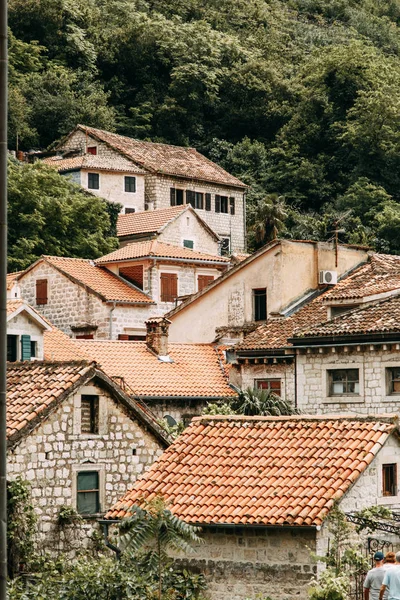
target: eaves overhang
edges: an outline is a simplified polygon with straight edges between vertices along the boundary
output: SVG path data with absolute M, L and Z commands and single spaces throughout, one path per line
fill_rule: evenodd
M 345 346 L 372 344 L 396 343 L 400 343 L 400 332 L 382 332 L 380 333 L 360 334 L 344 335 L 305 337 L 290 338 L 288 341 L 292 343 L 294 348 L 305 348 L 313 346 L 317 346 L 322 347 L 327 346 L 347 345 Z

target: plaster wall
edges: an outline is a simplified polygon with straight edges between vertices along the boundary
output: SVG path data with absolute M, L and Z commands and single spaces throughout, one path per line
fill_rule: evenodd
M 38 325 L 25 313 L 20 313 L 8 321 L 7 322 L 7 334 L 19 336 L 26 335 L 30 335 L 32 341 L 36 342 L 36 359 L 43 360 L 44 353 L 43 336 L 43 329 Z M 20 343 L 17 346 L 19 354 L 21 352 Z M 20 354 L 18 358 L 20 359 Z
M 219 244 L 215 237 L 210 234 L 193 214 L 185 212 L 167 226 L 159 235 L 157 239 L 162 242 L 173 244 L 177 246 L 183 246 L 183 240 L 192 240 L 194 243 L 193 250 L 208 254 L 219 255 Z
M 217 286 L 207 292 L 176 314 L 171 316 L 170 337 L 172 341 L 189 342 L 214 342 L 216 327 L 239 327 L 253 321 L 253 289 L 267 288 L 267 314 L 279 312 L 308 292 L 318 288 L 318 271 L 329 266 L 341 275 L 367 259 L 364 251 L 339 246 L 338 257 L 338 267 L 335 269 L 335 251 L 332 245 L 321 243 L 294 242 L 283 240 L 259 255 L 254 260 L 235 270 Z M 198 325 L 194 326 L 195 321 Z
M 134 174 L 130 172 L 112 172 L 98 171 L 94 170 L 81 170 L 81 186 L 98 196 L 111 202 L 120 203 L 124 207 L 135 208 L 136 212 L 144 211 L 144 192 L 145 180 L 144 175 Z M 88 189 L 88 173 L 99 173 L 99 189 Z M 136 177 L 136 192 L 126 192 L 124 176 Z
M 99 530 L 96 517 L 83 517 L 83 523 L 62 528 L 57 526 L 58 513 L 62 506 L 76 507 L 76 480 L 78 472 L 88 470 L 99 471 L 101 514 L 105 511 L 125 493 L 140 474 L 147 470 L 162 451 L 161 443 L 138 422 L 130 417 L 125 409 L 114 402 L 106 391 L 93 384 L 82 387 L 66 400 L 30 434 L 8 452 L 8 478 L 13 479 L 19 475 L 31 485 L 33 502 L 38 518 L 38 547 L 51 551 L 66 551 L 73 554 L 80 548 L 90 545 L 90 534 Z M 99 435 L 80 433 L 80 407 L 81 395 L 87 393 L 100 395 L 100 412 Z
M 299 408 L 309 414 L 350 413 L 371 414 L 400 412 L 400 395 L 389 395 L 387 368 L 400 366 L 400 351 L 391 349 L 384 350 L 361 346 L 359 351 L 350 348 L 348 352 L 338 349 L 333 353 L 330 347 L 323 354 L 316 351 L 311 354 L 302 354 L 297 357 L 297 382 L 298 404 Z M 359 394 L 336 396 L 330 396 L 328 371 L 336 369 L 359 369 Z

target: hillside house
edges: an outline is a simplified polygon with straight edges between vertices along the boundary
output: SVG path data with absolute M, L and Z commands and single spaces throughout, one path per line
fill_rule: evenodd
M 108 512 L 106 517 L 111 523 L 125 517 L 128 508 L 143 499 L 150 500 L 158 494 L 163 495 L 174 515 L 190 523 L 201 526 L 205 543 L 198 546 L 195 553 L 180 559 L 182 564 L 206 573 L 208 591 L 213 600 L 238 600 L 258 594 L 280 600 L 306 600 L 308 583 L 318 570 L 310 552 L 323 556 L 327 553 L 330 534 L 325 520 L 337 498 L 340 508 L 347 513 L 382 503 L 396 511 L 400 508 L 399 480 L 400 446 L 397 419 L 392 416 L 358 417 L 317 417 L 303 415 L 295 417 L 206 416 L 193 419 L 191 424 L 129 491 Z M 388 470 L 396 474 L 389 491 L 385 488 Z
M 371 319 L 376 318 L 375 327 L 379 329 L 385 319 L 389 327 L 393 317 L 391 303 L 385 303 L 384 299 L 392 297 L 394 305 L 400 290 L 400 258 L 395 256 L 372 254 L 367 262 L 342 279 L 334 286 L 323 289 L 290 310 L 267 321 L 252 332 L 236 345 L 232 354 L 231 383 L 244 388 L 251 387 L 271 390 L 309 413 L 334 412 L 391 412 L 399 410 L 393 397 L 383 404 L 384 389 L 371 383 L 366 383 L 371 400 L 364 408 L 358 397 L 353 396 L 354 402 L 349 404 L 335 402 L 335 398 L 329 399 L 327 384 L 321 370 L 323 364 L 347 362 L 346 356 L 351 353 L 351 328 L 346 341 L 339 345 L 335 336 L 336 345 L 325 334 L 309 336 L 307 332 L 318 331 L 321 323 L 321 332 L 335 329 L 337 323 L 346 322 L 346 316 L 352 321 L 351 315 L 359 307 L 370 307 L 380 301 L 375 317 L 371 317 L 368 308 L 357 315 L 358 328 L 371 327 Z M 357 344 L 358 363 L 362 362 L 366 369 L 368 364 L 379 360 L 374 344 Z M 394 351 L 390 360 L 396 361 L 395 344 L 385 347 L 384 352 Z M 367 368 L 380 369 L 376 364 Z M 367 371 L 369 379 L 374 371 Z M 363 325 L 364 314 L 367 319 Z M 385 336 L 384 329 L 380 336 Z
M 236 389 L 229 385 L 228 378 L 219 348 L 211 344 L 169 344 L 168 339 L 168 322 L 160 316 L 147 321 L 147 342 L 128 341 L 66 340 L 56 329 L 45 333 L 45 357 L 56 361 L 59 360 L 83 357 L 96 362 L 109 377 L 119 382 L 120 386 L 134 399 L 145 402 L 159 418 L 164 418 L 171 426 L 182 420 L 186 425 L 194 415 L 199 415 L 208 403 L 237 395 Z
M 51 325 L 36 311 L 21 299 L 7 300 L 7 362 L 38 360 L 43 360 L 44 353 L 43 336 L 44 332 L 51 330 Z
M 82 362 L 53 363 L 40 361 L 8 364 L 7 432 L 8 444 L 7 468 L 9 480 L 19 476 L 28 481 L 32 490 L 32 499 L 38 518 L 38 545 L 43 550 L 73 552 L 90 543 L 88 536 L 98 528 L 97 519 L 103 515 L 106 507 L 117 500 L 134 480 L 147 469 L 169 444 L 165 433 L 148 409 L 131 398 L 111 379 L 94 364 Z M 75 508 L 82 518 L 83 522 L 61 526 L 59 518 L 60 509 L 65 506 Z
M 285 310 L 290 306 L 292 310 L 312 297 L 320 286 L 320 277 L 332 276 L 332 282 L 368 259 L 368 255 L 364 248 L 339 245 L 336 252 L 334 245 L 327 243 L 306 241 L 274 240 L 236 265 L 211 284 L 166 314 L 167 318 L 171 320 L 170 341 L 210 343 L 217 339 L 229 343 L 234 343 L 240 340 L 245 333 Z
M 222 241 L 222 247 L 225 253 L 245 251 L 245 201 L 246 185 L 192 148 L 142 141 L 82 125 L 78 126 L 59 143 L 56 149 L 60 156 L 46 159 L 47 163 L 57 168 L 61 173 L 70 174 L 88 189 L 111 201 L 121 203 L 124 207 L 124 212 L 132 212 L 147 209 L 157 209 L 190 204 Z M 123 171 L 128 163 L 133 172 Z M 74 159 L 79 166 L 74 170 Z
M 121 248 L 132 242 L 156 239 L 159 241 L 195 250 L 199 252 L 210 254 L 221 254 L 220 239 L 194 209 L 189 205 L 182 205 L 158 210 L 119 215 L 117 223 L 117 233 Z

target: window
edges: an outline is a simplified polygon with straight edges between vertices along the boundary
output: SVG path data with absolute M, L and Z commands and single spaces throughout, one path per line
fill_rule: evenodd
M 235 215 L 235 199 L 234 197 L 230 197 L 229 199 L 230 209 L 230 213 L 231 215 Z
M 37 357 L 37 342 L 31 340 L 30 343 L 30 351 L 31 357 Z
M 230 238 L 228 237 L 224 237 L 226 238 L 221 238 L 220 247 L 220 252 L 222 256 L 228 256 L 230 253 Z
M 328 371 L 330 396 L 337 395 L 359 394 L 359 369 L 340 369 Z
M 267 291 L 265 287 L 260 289 L 253 289 L 253 303 L 254 321 L 266 321 L 267 315 Z
M 279 379 L 257 379 L 253 382 L 255 383 L 255 388 L 258 389 L 267 390 L 268 392 L 272 392 L 280 397 L 281 393 L 281 380 Z
M 330 311 L 331 319 L 336 318 L 334 317 L 340 316 L 349 312 L 358 307 L 358 305 L 339 305 L 337 306 L 332 306 L 330 307 Z
M 99 474 L 97 471 L 82 471 L 77 473 L 77 511 L 81 514 L 95 514 L 100 511 Z
M 94 339 L 94 335 L 92 334 L 77 334 L 75 337 L 75 339 L 86 339 L 90 340 Z
M 382 496 L 397 496 L 397 464 L 388 464 L 382 465 Z
M 29 361 L 31 358 L 31 339 L 30 335 L 21 335 L 21 360 L 24 361 Z
M 81 433 L 85 433 L 98 434 L 99 428 L 99 397 L 96 395 L 81 395 Z
M 99 189 L 99 174 L 97 173 L 88 173 L 88 188 L 91 189 Z
M 130 207 L 125 207 L 124 212 L 126 214 L 131 214 L 136 212 L 136 208 Z
M 206 193 L 205 196 L 205 210 L 207 211 L 211 211 L 211 195 L 210 193 Z
M 136 192 L 136 177 L 130 176 L 125 176 L 124 179 L 124 186 L 125 192 L 128 192 L 132 193 Z
M 388 385 L 388 395 L 394 394 L 392 395 L 400 394 L 400 367 L 394 367 L 386 369 Z
M 87 153 L 93 155 L 97 155 L 97 146 L 91 146 L 87 147 Z
M 14 335 L 7 335 L 7 361 L 12 362 L 14 362 L 18 360 L 18 336 Z
M 199 209 L 203 209 L 204 205 L 204 197 L 203 193 L 197 192 L 195 192 L 195 208 Z
M 190 190 L 186 190 L 186 204 L 190 204 L 194 209 L 195 207 L 195 200 L 196 196 L 194 191 Z
M 44 305 L 48 303 L 48 283 L 47 279 L 38 279 L 40 280 L 36 280 L 36 304 L 39 305 Z
M 182 189 L 170 188 L 170 205 L 172 206 L 179 205 L 183 205 L 184 203 L 184 198 L 183 191 Z
M 215 212 L 220 213 L 228 213 L 228 197 L 226 196 L 215 195 Z
M 198 291 L 200 291 L 203 289 L 213 281 L 214 281 L 214 276 L 210 275 L 198 275 Z
M 146 340 L 146 335 L 145 333 L 141 334 L 137 333 L 139 334 L 119 334 L 118 336 L 118 340 L 125 341 L 141 341 Z
M 173 273 L 161 273 L 160 279 L 161 283 L 161 302 L 174 302 L 178 295 L 178 278 L 177 274 Z
M 177 425 L 177 423 L 176 421 L 171 415 L 167 414 L 163 416 L 163 418 L 167 423 L 168 427 L 173 427 Z
M 192 249 L 194 248 L 194 244 L 193 240 L 183 240 L 183 247 L 187 248 Z

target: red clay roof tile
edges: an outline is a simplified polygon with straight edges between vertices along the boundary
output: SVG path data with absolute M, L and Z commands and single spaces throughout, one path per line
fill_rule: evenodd
M 188 205 L 181 205 L 179 206 L 171 207 L 149 211 L 145 211 L 119 215 L 117 223 L 117 233 L 118 237 L 148 233 L 157 233 L 178 216 L 185 210 L 187 209 Z

